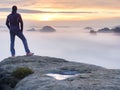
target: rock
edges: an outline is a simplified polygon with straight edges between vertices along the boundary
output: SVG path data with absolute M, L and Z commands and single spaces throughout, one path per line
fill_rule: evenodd
M 92 34 L 96 34 L 96 31 L 92 30 L 90 30 L 91 35 Z
M 12 77 L 10 73 L 2 69 L 0 69 L 1 73 L 0 71 L 0 90 L 12 90 L 14 88 L 18 81 L 16 78 Z
M 39 31 L 44 32 L 55 32 L 56 31 L 53 27 L 49 26 L 45 26 Z
M 119 26 L 111 29 L 107 28 L 99 29 L 98 32 L 107 33 L 112 33 L 110 32 L 114 33 L 112 32 L 116 33 L 120 33 L 120 27 Z
M 90 27 L 85 27 L 84 29 L 88 30 L 92 30 L 94 28 Z
M 34 73 L 26 77 L 17 83 L 17 84 L 14 89 L 15 90 L 120 90 L 120 70 L 116 70 L 106 69 L 102 67 L 88 64 L 72 62 L 67 61 L 63 59 L 49 57 L 33 56 L 27 57 L 29 56 L 17 56 L 19 57 L 11 58 L 7 58 L 3 60 L 0 64 L 0 68 L 6 72 L 10 73 L 14 70 L 19 67 L 26 67 L 31 69 L 35 72 Z M 70 77 L 63 80 L 58 80 L 53 77 L 51 77 L 47 75 L 45 75 L 49 73 L 53 73 L 64 74 L 70 75 L 69 74 L 77 74 L 76 76 Z M 66 72 L 68 73 L 65 73 Z
M 29 29 L 26 31 L 37 31 L 33 28 Z
M 105 33 L 109 33 L 114 31 L 110 29 L 106 27 L 107 28 L 99 29 L 98 32 Z
M 120 33 L 120 27 L 116 27 L 112 29 L 115 33 Z

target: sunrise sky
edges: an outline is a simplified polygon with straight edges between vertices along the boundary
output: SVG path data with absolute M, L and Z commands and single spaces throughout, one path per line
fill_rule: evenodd
M 0 19 L 2 19 L 6 18 L 6 14 L 7 16 L 11 11 L 12 4 L 13 5 L 17 5 L 20 13 L 21 13 L 24 19 L 29 20 L 46 21 L 60 21 L 65 20 L 69 21 L 70 20 L 74 21 L 79 20 L 91 20 L 108 19 L 113 19 L 120 18 L 120 1 L 118 0 L 1 0 L 0 3 L 0 15 L 1 13 Z
M 0 49 L 2 52 L 0 56 L 0 60 L 2 60 L 7 57 L 10 56 L 9 46 L 10 42 L 9 30 L 6 25 L 6 20 L 7 16 L 11 13 L 11 9 L 14 4 L 18 7 L 18 13 L 20 13 L 22 17 L 24 22 L 24 26 L 25 36 L 26 37 L 30 47 L 31 51 L 32 52 L 36 54 L 34 55 L 47 56 L 54 57 L 63 58 L 67 60 L 74 61 L 76 60 L 77 62 L 93 64 L 105 67 L 106 68 L 115 68 L 120 69 L 120 35 L 117 33 L 95 33 L 91 34 L 90 35 L 89 30 L 84 29 L 87 27 L 91 27 L 93 30 L 98 31 L 98 30 L 106 27 L 110 28 L 110 29 L 120 25 L 120 0 L 0 0 L 0 41 L 3 43 L 0 43 Z M 23 45 L 19 38 L 16 38 L 15 44 L 16 52 L 16 56 L 20 56 L 25 54 Z M 56 31 L 55 33 L 46 33 L 38 32 L 45 26 L 49 26 L 53 27 Z

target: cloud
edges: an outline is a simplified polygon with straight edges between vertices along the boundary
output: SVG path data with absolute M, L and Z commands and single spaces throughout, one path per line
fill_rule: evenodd
M 12 10 L 9 8 L 0 8 L 0 12 L 7 12 Z
M 59 0 L 61 1 L 57 0 L 45 0 L 47 1 L 43 0 L 3 0 L 5 1 L 1 0 L 0 3 L 0 8 L 2 5 L 2 7 L 6 6 L 7 7 L 11 7 L 12 5 L 16 5 L 23 8 L 41 8 L 39 9 L 44 8 L 46 8 L 51 9 L 49 8 L 62 9 L 74 9 L 79 8 L 77 9 L 82 8 L 103 8 L 112 9 L 110 8 L 115 9 L 120 9 L 119 0 L 90 0 L 92 1 L 84 0 Z
M 34 5 L 38 7 L 42 7 L 57 8 L 71 9 L 74 8 L 72 9 L 79 8 L 109 8 L 107 9 L 112 8 L 120 9 L 119 0 L 90 0 L 92 1 L 84 0 L 59 0 L 61 1 L 55 0 L 46 0 L 48 1 L 42 0 L 34 0 Z M 33 5 L 33 0 L 31 0 L 32 2 Z
M 19 12 L 24 13 L 88 13 L 88 14 L 92 13 L 96 13 L 98 12 L 93 12 L 79 11 L 44 11 L 36 10 L 22 9 L 18 9 Z M 11 10 L 11 8 L 0 8 L 0 11 L 3 12 L 10 12 Z

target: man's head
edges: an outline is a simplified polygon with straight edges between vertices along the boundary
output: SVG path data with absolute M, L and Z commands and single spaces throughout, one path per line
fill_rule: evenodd
M 12 12 L 16 12 L 17 10 L 17 6 L 12 6 Z

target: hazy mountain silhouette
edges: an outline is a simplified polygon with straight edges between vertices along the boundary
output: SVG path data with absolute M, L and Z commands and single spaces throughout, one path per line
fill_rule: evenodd
M 116 27 L 111 30 L 117 33 L 120 33 L 120 27 Z
M 111 29 L 106 27 L 98 30 L 98 32 L 107 33 L 112 33 L 110 32 L 114 33 L 112 32 L 116 33 L 120 33 L 120 27 L 118 26 L 116 27 L 115 27 Z
M 99 29 L 98 32 L 103 33 L 113 32 L 114 31 L 106 27 L 105 28 Z
M 40 28 L 40 32 L 56 32 L 56 31 L 53 27 L 49 26 L 44 26 L 41 30 Z

